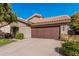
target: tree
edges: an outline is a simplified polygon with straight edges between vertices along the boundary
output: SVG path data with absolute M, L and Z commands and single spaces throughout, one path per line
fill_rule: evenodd
M 79 29 L 79 12 L 75 13 L 75 14 L 71 16 L 71 28 L 75 30 L 78 29 Z
M 4 26 L 12 23 L 12 22 L 16 22 L 17 17 L 16 14 L 17 13 L 12 12 L 11 5 L 12 4 L 6 3 L 0 3 L 0 28 Z

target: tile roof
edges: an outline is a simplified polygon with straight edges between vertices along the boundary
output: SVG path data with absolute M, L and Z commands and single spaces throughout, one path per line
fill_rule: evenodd
M 42 15 L 37 13 L 34 14 L 25 20 L 25 21 L 30 20 L 34 17 L 36 17 L 36 16 L 40 18 L 42 17 Z
M 34 24 L 41 23 L 45 23 L 50 22 L 57 23 L 70 22 L 70 18 L 71 19 L 68 15 L 64 15 L 60 16 L 53 17 L 45 18 L 40 18 L 34 21 L 35 20 L 30 20 L 30 22 L 32 22 Z
M 26 21 L 23 19 L 18 17 L 17 20 L 18 21 L 19 21 L 28 25 L 29 26 L 31 26 L 35 24 L 36 25 L 41 23 L 46 24 L 52 23 L 51 24 L 55 23 L 59 23 L 70 22 L 70 20 L 71 18 L 67 15 L 58 16 L 54 17 L 42 18 L 43 17 L 39 14 L 35 14 L 33 15 Z M 40 17 L 39 18 L 35 20 L 29 19 L 36 16 Z M 0 23 L 0 27 L 2 25 L 6 26 L 7 25 L 3 23 L 1 25 Z

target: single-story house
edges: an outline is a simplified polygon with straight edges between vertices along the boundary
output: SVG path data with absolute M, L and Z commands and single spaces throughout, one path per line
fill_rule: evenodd
M 18 22 L 17 23 L 13 23 L 9 25 L 5 26 L 0 29 L 1 30 L 4 32 L 6 32 L 10 33 L 14 35 L 17 33 L 15 32 L 19 32 L 24 34 L 24 38 L 45 38 L 58 39 L 63 35 L 67 35 L 68 33 L 70 20 L 71 18 L 67 15 L 58 16 L 45 18 L 43 17 L 39 14 L 35 14 L 33 15 L 25 20 L 24 20 L 20 18 L 17 19 Z

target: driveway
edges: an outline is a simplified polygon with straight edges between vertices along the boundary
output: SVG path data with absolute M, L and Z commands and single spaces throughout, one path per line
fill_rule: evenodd
M 61 55 L 57 52 L 56 52 L 55 48 L 56 50 L 56 48 L 61 46 L 60 41 L 52 39 L 43 39 L 33 38 L 29 38 L 31 39 L 26 39 L 20 40 L 16 42 L 14 42 L 10 44 L 6 45 L 2 47 L 0 47 L 0 55 L 5 56 L 59 56 Z

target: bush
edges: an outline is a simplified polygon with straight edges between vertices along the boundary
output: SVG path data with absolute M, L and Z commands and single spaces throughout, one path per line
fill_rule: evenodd
M 24 39 L 24 37 L 23 33 L 16 33 L 16 39 Z
M 10 33 L 5 33 L 5 38 L 9 39 L 13 37 L 12 36 Z
M 70 56 L 79 56 L 79 42 L 73 41 L 68 41 L 62 44 L 62 49 L 64 54 Z

